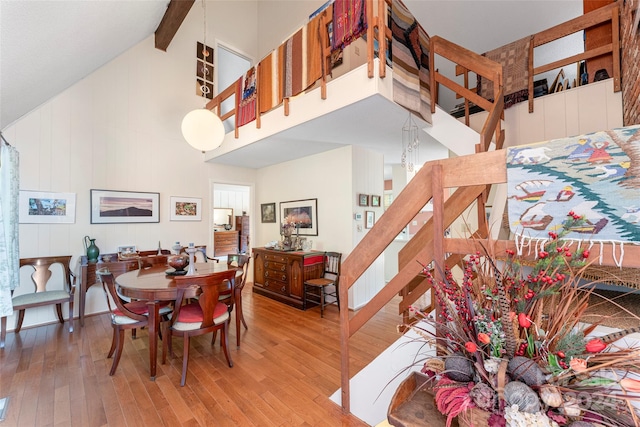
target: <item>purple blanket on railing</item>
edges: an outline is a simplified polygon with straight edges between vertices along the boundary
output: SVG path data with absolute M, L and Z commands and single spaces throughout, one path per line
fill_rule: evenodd
M 367 29 L 366 4 L 365 0 L 335 0 L 333 8 L 333 40 L 332 49 L 335 50 L 344 48 L 354 40 L 360 37 Z

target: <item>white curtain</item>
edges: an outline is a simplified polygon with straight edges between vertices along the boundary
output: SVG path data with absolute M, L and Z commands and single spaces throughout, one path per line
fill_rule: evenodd
M 19 284 L 19 249 L 18 226 L 19 219 L 18 208 L 19 184 L 19 155 L 17 149 L 0 140 L 0 317 L 13 315 L 13 308 L 11 298 L 11 291 Z

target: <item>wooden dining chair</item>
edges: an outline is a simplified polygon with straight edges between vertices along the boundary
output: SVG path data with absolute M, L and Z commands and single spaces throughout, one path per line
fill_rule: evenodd
M 324 258 L 324 264 L 322 277 L 308 280 L 304 282 L 304 299 L 303 303 L 305 310 L 308 306 L 308 302 L 316 303 L 320 305 L 321 317 L 323 317 L 325 305 L 336 303 L 340 309 L 339 294 L 339 283 L 341 264 L 341 258 L 342 254 L 337 252 L 326 252 Z M 333 297 L 331 301 L 327 301 L 327 296 Z
M 197 336 L 221 330 L 221 345 L 229 367 L 234 366 L 228 350 L 228 332 L 230 316 L 226 304 L 219 301 L 219 294 L 233 288 L 236 272 L 235 268 L 202 276 L 178 276 L 174 278 L 176 284 L 177 294 L 175 302 L 175 309 L 169 321 L 163 324 L 163 349 L 162 364 L 166 362 L 167 350 L 171 358 L 173 356 L 172 347 L 172 336 L 183 336 L 183 365 L 181 381 L 181 386 L 185 385 L 188 365 L 190 340 L 191 336 Z M 182 305 L 185 300 L 198 294 L 198 298 L 193 302 Z
M 76 286 L 76 279 L 70 268 L 70 262 L 71 256 L 51 256 L 47 257 L 23 258 L 19 260 L 20 269 L 32 267 L 33 271 L 31 278 L 33 282 L 33 292 L 13 296 L 14 291 L 11 291 L 13 309 L 18 311 L 17 323 L 13 333 L 17 334 L 20 332 L 24 318 L 25 310 L 29 308 L 48 305 L 55 305 L 58 318 L 60 323 L 64 323 L 62 308 L 63 303 L 69 303 L 69 332 L 73 332 L 73 316 L 74 298 Z M 7 316 L 2 316 L 0 320 L 0 348 L 4 348 L 5 344 Z M 61 274 L 54 276 L 53 271 L 56 265 L 61 268 Z M 50 280 L 53 276 L 57 280 Z
M 230 292 L 225 294 L 220 294 L 220 300 L 229 306 L 229 313 L 235 308 L 235 321 L 237 346 L 240 347 L 240 322 L 248 331 L 248 327 L 243 315 L 242 306 L 242 293 L 247 277 L 251 258 L 249 255 L 241 254 L 227 254 L 227 264 L 229 269 L 233 268 L 240 273 L 236 274 L 235 283 L 232 296 Z
M 138 259 L 138 269 L 144 269 L 154 267 L 161 265 L 166 266 L 168 259 L 168 255 L 152 255 L 148 256 L 140 256 Z
M 112 343 L 107 358 L 113 357 L 112 366 L 109 375 L 114 376 L 121 357 L 124 343 L 124 334 L 125 330 L 132 330 L 132 338 L 135 338 L 135 332 L 136 328 L 141 328 L 148 325 L 148 310 L 147 301 L 138 300 L 130 302 L 126 301 L 118 294 L 115 283 L 115 276 L 111 271 L 105 269 L 95 271 L 101 282 L 111 316 L 111 321 L 113 329 Z M 172 310 L 169 302 L 160 304 L 159 314 L 166 321 Z

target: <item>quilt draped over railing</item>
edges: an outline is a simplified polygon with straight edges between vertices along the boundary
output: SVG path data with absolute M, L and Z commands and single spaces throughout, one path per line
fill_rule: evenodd
M 418 115 L 428 123 L 432 123 L 431 114 L 431 96 L 429 88 L 429 44 L 430 40 L 427 34 L 406 7 L 400 0 L 393 0 L 391 14 L 392 48 L 393 78 L 393 101 Z
M 532 241 L 543 243 L 570 212 L 585 217 L 584 224 L 574 229 L 566 236 L 567 240 L 608 243 L 619 244 L 615 254 L 618 265 L 622 265 L 624 250 L 623 243 L 640 243 L 640 125 L 509 148 L 507 156 L 508 214 L 510 229 L 520 239 L 520 244 Z
M 0 274 L 0 317 L 13 315 L 13 309 L 11 297 L 11 291 L 15 289 L 19 283 L 19 249 L 18 226 L 19 219 L 18 208 L 19 184 L 19 153 L 15 148 L 1 141 L 0 146 Z
M 256 119 L 256 104 L 257 100 L 256 85 L 256 68 L 253 67 L 243 75 L 242 78 L 237 81 L 236 94 L 236 102 L 237 100 L 236 110 L 238 115 L 237 120 L 237 125 L 242 126 Z
M 503 67 L 503 78 L 504 108 L 506 109 L 520 102 L 528 100 L 528 87 L 530 46 L 532 37 L 531 35 L 485 53 L 482 55 L 502 65 Z M 479 75 L 477 77 L 477 85 L 478 93 L 484 98 L 493 101 L 494 93 L 493 86 L 493 82 Z

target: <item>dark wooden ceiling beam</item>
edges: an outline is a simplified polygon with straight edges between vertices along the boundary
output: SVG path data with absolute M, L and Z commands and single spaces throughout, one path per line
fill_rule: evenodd
M 163 17 L 161 22 L 155 32 L 155 47 L 161 50 L 166 51 L 168 47 L 180 26 L 186 17 L 195 0 L 171 0 Z

